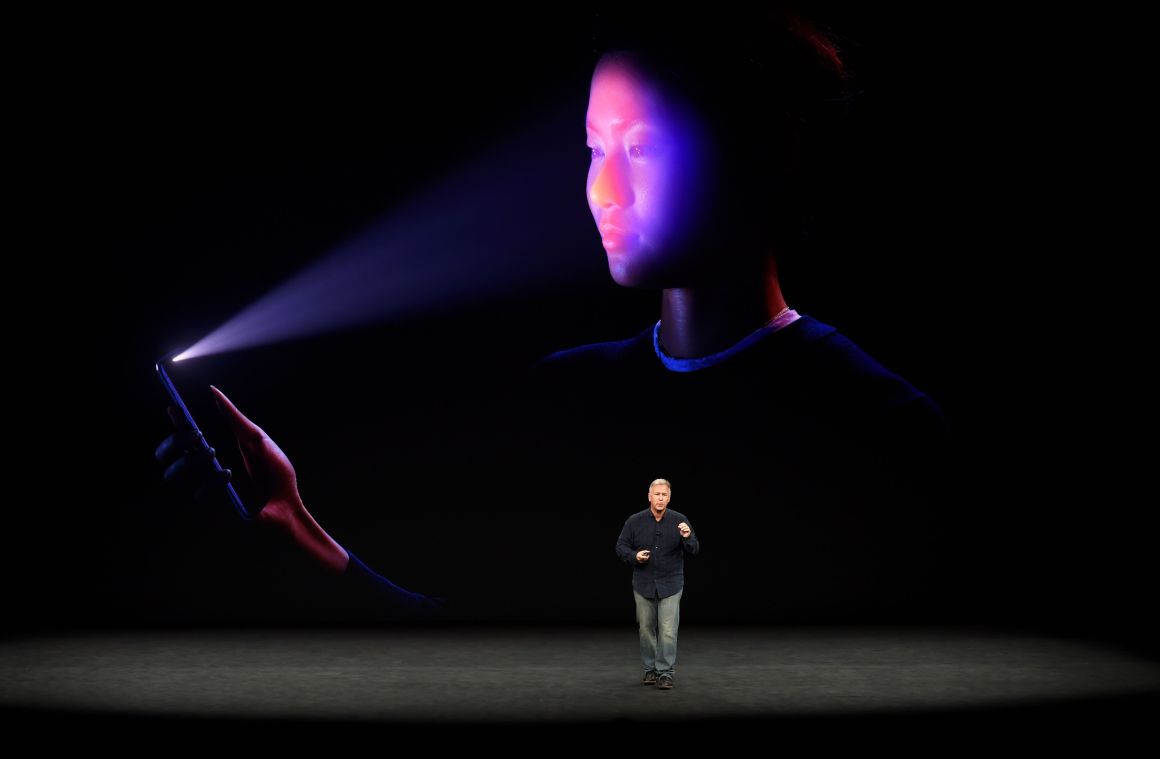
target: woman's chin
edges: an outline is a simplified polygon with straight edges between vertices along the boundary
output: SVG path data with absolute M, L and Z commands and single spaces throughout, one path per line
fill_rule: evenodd
M 630 251 L 622 251 L 606 248 L 609 272 L 614 282 L 621 286 L 655 290 L 681 286 L 688 278 L 688 266 L 683 266 L 680 258 L 675 259 L 670 253 L 659 257 L 654 249 L 643 249 L 638 246 Z
M 646 289 L 660 289 L 662 286 L 659 279 L 650 275 L 636 262 L 627 257 L 614 256 L 608 255 L 609 271 L 614 282 L 621 286 L 626 287 Z
M 623 258 L 610 254 L 608 258 L 609 272 L 614 282 L 621 286 L 630 287 L 634 286 L 631 269 Z
M 640 287 L 647 286 L 642 281 L 639 263 L 634 257 L 619 252 L 608 251 L 607 256 L 608 260 L 609 272 L 614 282 L 621 286 L 628 287 Z

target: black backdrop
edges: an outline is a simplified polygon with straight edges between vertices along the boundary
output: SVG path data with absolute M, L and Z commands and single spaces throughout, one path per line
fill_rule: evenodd
M 27 66 L 34 136 L 27 152 L 37 242 L 20 255 L 45 285 L 42 298 L 12 319 L 13 342 L 29 360 L 11 364 L 11 413 L 27 420 L 5 555 L 10 618 L 16 627 L 327 618 L 328 611 L 254 570 L 228 519 L 183 507 L 164 491 L 150 452 L 167 430 L 162 397 L 150 370 L 156 356 L 206 332 L 412 192 L 546 113 L 574 107 L 577 130 L 560 141 L 561 166 L 575 147 L 574 208 L 561 211 L 559 256 L 592 257 L 588 277 L 336 335 L 244 353 L 224 389 L 291 454 L 312 512 L 338 539 L 404 585 L 427 578 L 420 568 L 433 552 L 481 551 L 476 541 L 503 542 L 478 489 L 469 413 L 512 368 L 559 347 L 634 334 L 658 316 L 658 294 L 620 289 L 608 280 L 583 199 L 582 117 L 590 62 L 585 17 L 477 12 L 451 19 L 420 14 L 386 20 L 184 18 L 130 26 L 128 18 L 73 19 L 51 33 Z M 1156 517 L 1122 491 L 1123 445 L 1104 433 L 1120 402 L 1099 367 L 1105 358 L 1086 321 L 1073 319 L 1065 252 L 1083 244 L 1050 160 L 1032 146 L 1054 138 L 1057 113 L 1042 111 L 1033 57 L 993 22 L 948 11 L 938 18 L 839 18 L 846 48 L 866 93 L 849 129 L 840 198 L 813 243 L 817 258 L 786 288 L 792 305 L 831 323 L 932 396 L 946 411 L 971 457 L 961 520 L 978 592 L 965 618 L 1149 638 L 1144 608 L 1156 566 L 1147 545 Z M 592 570 L 598 592 L 580 614 L 545 610 L 544 619 L 627 619 L 627 579 L 610 554 L 618 523 L 584 525 L 607 550 L 608 564 Z M 438 439 L 434 430 L 454 431 L 455 455 L 436 462 L 409 452 Z M 463 544 L 446 545 L 422 531 L 442 512 Z M 609 494 L 624 514 L 643 507 L 647 471 L 637 492 Z M 499 544 L 489 559 L 517 574 L 524 556 Z M 672 506 L 697 512 L 677 486 Z

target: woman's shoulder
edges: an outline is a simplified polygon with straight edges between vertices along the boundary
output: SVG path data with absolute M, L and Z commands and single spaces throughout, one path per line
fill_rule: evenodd
M 814 331 L 819 338 L 810 342 L 809 367 L 819 377 L 829 377 L 832 383 L 861 388 L 865 393 L 878 396 L 892 406 L 902 405 L 926 396 L 899 374 L 888 368 L 839 330 L 812 319 L 815 324 Z
M 652 336 L 653 324 L 635 335 L 619 340 L 590 343 L 552 352 L 538 360 L 532 367 L 538 372 L 547 374 L 566 371 L 598 368 L 602 366 L 615 365 L 636 362 L 653 362 Z
M 835 409 L 847 413 L 858 411 L 871 415 L 883 414 L 921 419 L 929 426 L 945 427 L 946 420 L 939 406 L 925 393 L 899 374 L 886 366 L 837 329 L 812 319 L 813 325 L 807 325 L 816 338 L 802 343 L 807 347 L 797 364 L 799 380 L 809 385 L 814 393 L 829 398 Z

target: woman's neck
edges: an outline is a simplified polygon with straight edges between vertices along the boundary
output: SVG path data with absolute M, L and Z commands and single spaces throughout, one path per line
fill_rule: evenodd
M 690 287 L 669 288 L 663 291 L 660 336 L 664 349 L 669 355 L 679 358 L 701 357 L 725 350 L 765 324 L 786 306 L 775 267 L 771 260 L 762 275 L 741 274 Z

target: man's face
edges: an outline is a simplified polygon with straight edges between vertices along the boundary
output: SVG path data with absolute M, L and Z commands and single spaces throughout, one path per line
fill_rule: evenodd
M 611 275 L 618 284 L 637 287 L 673 287 L 691 253 L 689 244 L 699 228 L 712 193 L 705 171 L 710 162 L 710 144 L 694 116 L 665 97 L 659 86 L 627 63 L 618 62 L 599 66 L 592 80 L 586 124 L 591 160 L 587 178 L 587 199 L 606 251 Z
M 670 489 L 662 483 L 651 487 L 649 491 L 648 497 L 650 505 L 655 512 L 659 514 L 664 512 L 667 507 L 670 496 Z

